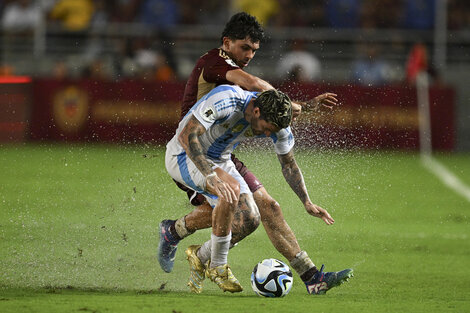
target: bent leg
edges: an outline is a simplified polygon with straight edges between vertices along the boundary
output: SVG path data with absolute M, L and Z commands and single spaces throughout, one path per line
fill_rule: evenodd
M 232 224 L 232 245 L 240 241 L 254 231 L 258 227 L 260 222 L 259 211 L 254 200 L 252 195 L 240 199 L 239 204 L 234 213 L 234 218 Z M 212 226 L 212 212 L 213 208 L 205 201 L 198 201 L 200 204 L 196 206 L 192 212 L 176 220 L 175 228 L 170 230 L 175 237 L 180 240 L 190 235 L 198 230 L 208 228 Z M 248 186 L 250 191 L 254 192 L 263 186 L 252 172 L 250 172 L 242 162 L 232 155 L 232 162 L 234 163 L 236 171 L 240 174 Z M 193 191 L 179 182 L 174 180 L 177 186 L 185 192 Z M 204 199 L 203 195 L 197 194 L 200 198 Z M 190 202 L 194 205 L 193 201 Z
M 208 228 L 212 226 L 212 214 L 213 208 L 206 202 L 201 205 L 194 208 L 190 213 L 183 217 L 185 223 L 184 224 L 188 232 L 192 233 L 198 230 Z
M 235 210 L 231 228 L 232 231 L 231 246 L 232 247 L 257 229 L 260 223 L 260 215 L 251 193 L 247 194 L 241 194 L 237 209 Z M 198 256 L 203 265 L 211 258 L 211 239 L 202 245 L 201 249 L 198 250 Z
M 240 199 L 236 210 L 234 213 L 234 218 L 232 224 L 232 238 L 231 242 L 233 245 L 239 242 L 250 234 L 256 230 L 260 223 L 260 214 L 255 202 L 252 194 L 245 193 L 240 195 Z
M 279 204 L 269 195 L 264 187 L 257 190 L 253 195 L 261 216 L 261 220 L 268 236 L 275 247 L 288 261 L 292 261 L 301 250 L 294 233 L 285 220 Z
M 227 236 L 231 231 L 231 225 L 233 220 L 234 212 L 238 205 L 239 201 L 235 201 L 231 203 L 219 197 L 215 206 L 212 212 L 212 233 L 217 236 Z M 219 178 L 229 185 L 236 195 L 238 200 L 240 195 L 240 186 L 238 181 L 227 172 L 220 168 L 216 168 L 215 170 Z M 208 186 L 206 186 L 208 192 L 212 194 L 216 194 L 215 190 Z
M 311 280 L 314 274 L 318 272 L 316 267 L 306 252 L 301 250 L 295 235 L 285 220 L 281 209 L 279 205 L 267 192 L 264 188 L 260 188 L 254 195 L 255 200 L 259 208 L 263 225 L 271 241 L 275 247 L 290 263 L 292 267 L 299 275 L 304 282 Z
M 231 228 L 232 232 L 232 237 L 231 241 L 232 245 L 236 244 L 256 230 L 260 223 L 260 214 L 252 194 L 241 194 L 240 197 L 237 208 L 235 209 Z M 175 228 L 180 240 L 184 238 L 198 230 L 205 229 L 212 226 L 212 213 L 213 209 L 207 202 L 197 207 L 191 212 L 185 216 L 178 219 L 175 223 Z

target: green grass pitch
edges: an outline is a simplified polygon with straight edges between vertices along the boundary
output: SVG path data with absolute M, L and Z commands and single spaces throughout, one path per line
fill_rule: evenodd
M 419 156 L 413 153 L 321 151 L 297 151 L 297 160 L 303 171 L 312 200 L 330 211 L 337 223 L 328 227 L 318 219 L 310 217 L 282 177 L 276 156 L 271 151 L 253 152 L 246 149 L 237 154 L 261 180 L 281 205 L 287 220 L 297 237 L 301 246 L 319 267 L 324 262 L 327 271 L 355 268 L 355 276 L 350 282 L 330 291 L 324 296 L 308 296 L 299 277 L 294 272 L 294 287 L 287 297 L 279 299 L 260 298 L 250 290 L 250 274 L 255 264 L 265 258 L 283 258 L 271 245 L 262 226 L 229 253 L 229 262 L 245 289 L 241 294 L 222 293 L 211 281 L 206 281 L 204 293 L 197 295 L 190 294 L 186 285 L 188 270 L 183 250 L 190 244 L 201 243 L 209 238 L 210 230 L 200 231 L 180 243 L 173 273 L 167 275 L 159 267 L 155 256 L 158 240 L 157 225 L 164 218 L 176 218 L 192 210 L 184 195 L 174 185 L 164 169 L 164 149 L 152 146 L 62 145 L 32 145 L 0 146 L 0 312 L 257 312 L 470 312 L 470 203 L 446 187 L 420 164 Z M 470 185 L 470 155 L 439 155 L 438 159 L 466 183 Z

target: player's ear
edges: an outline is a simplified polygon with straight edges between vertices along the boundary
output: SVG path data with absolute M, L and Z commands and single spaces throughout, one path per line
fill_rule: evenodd
M 260 111 L 259 107 L 254 107 L 252 112 L 254 117 L 259 118 L 261 114 L 260 115 Z
M 232 40 L 228 37 L 223 37 L 223 44 L 224 48 L 229 49 L 230 45 L 230 43 Z

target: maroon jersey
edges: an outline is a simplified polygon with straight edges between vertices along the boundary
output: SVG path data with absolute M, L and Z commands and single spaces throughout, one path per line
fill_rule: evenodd
M 183 118 L 197 101 L 217 86 L 223 84 L 228 84 L 232 85 L 234 84 L 226 79 L 226 73 L 231 70 L 240 69 L 231 58 L 222 49 L 218 48 L 209 51 L 199 58 L 186 84 L 183 99 L 181 111 L 181 118 Z M 232 154 L 232 158 L 237 170 L 242 176 L 247 183 L 250 189 L 253 193 L 263 186 L 253 173 L 248 170 L 245 165 Z M 198 206 L 204 203 L 204 196 L 175 181 L 179 188 L 186 192 L 190 201 L 194 206 Z
M 215 87 L 222 84 L 234 84 L 226 79 L 226 73 L 231 70 L 240 69 L 231 58 L 220 47 L 209 51 L 199 58 L 186 84 L 183 99 L 181 111 L 181 118 L 183 118 L 195 103 L 202 97 Z

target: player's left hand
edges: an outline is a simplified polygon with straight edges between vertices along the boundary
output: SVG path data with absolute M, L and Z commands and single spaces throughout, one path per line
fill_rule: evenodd
M 294 121 L 301 115 L 302 107 L 301 105 L 295 102 L 292 102 L 292 120 Z
M 292 120 L 295 121 L 302 114 L 302 110 L 307 111 L 313 110 L 314 111 L 319 111 L 324 108 L 331 110 L 335 106 L 339 104 L 337 98 L 337 94 L 327 92 L 320 95 L 306 102 L 292 102 Z
M 325 108 L 331 110 L 334 106 L 338 105 L 337 94 L 327 92 L 318 96 L 307 102 L 306 107 L 305 109 L 310 110 L 308 109 L 317 111 Z
M 328 225 L 332 225 L 334 222 L 334 220 L 328 212 L 324 209 L 312 203 L 307 203 L 305 206 L 306 211 L 311 215 L 317 217 L 321 219 Z

